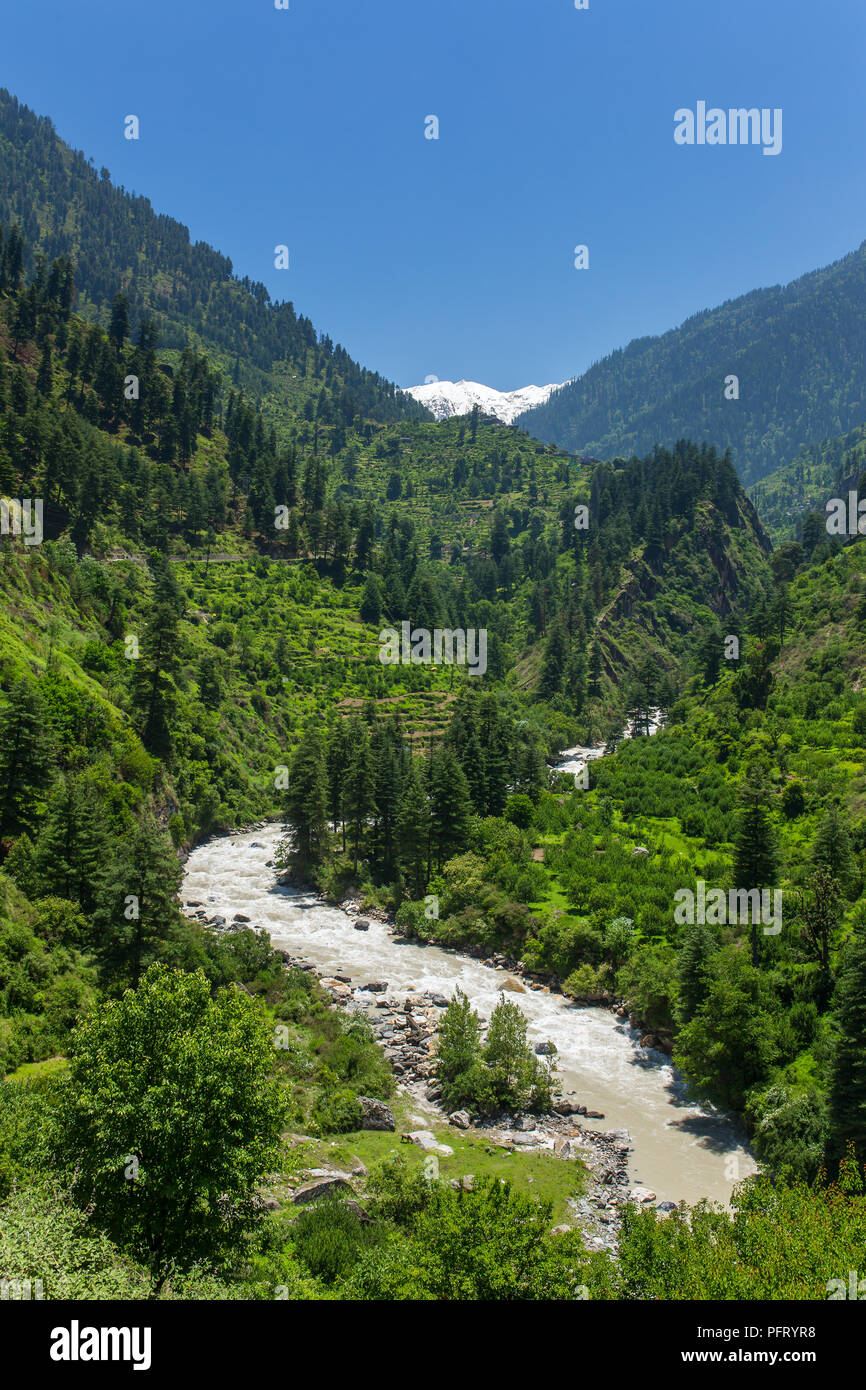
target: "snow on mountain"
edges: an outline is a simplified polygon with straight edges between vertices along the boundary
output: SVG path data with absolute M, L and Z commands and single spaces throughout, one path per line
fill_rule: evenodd
M 437 420 L 470 413 L 476 404 L 485 413 L 493 415 L 509 425 L 521 412 L 545 402 L 560 383 L 550 384 L 542 387 L 531 385 L 509 392 L 502 392 L 472 381 L 461 380 L 455 383 L 448 381 L 436 381 L 407 388 L 407 392 L 431 411 Z

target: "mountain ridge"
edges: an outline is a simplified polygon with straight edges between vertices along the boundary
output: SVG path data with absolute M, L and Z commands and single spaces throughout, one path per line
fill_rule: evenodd
M 782 285 L 753 290 L 713 308 L 701 310 L 664 334 L 638 338 L 593 364 L 584 374 L 556 390 L 546 402 L 516 418 L 522 428 L 569 451 L 611 457 L 646 453 L 657 443 L 670 447 L 678 438 L 711 439 L 719 450 L 729 449 L 745 486 L 754 483 L 820 440 L 842 434 L 866 420 L 866 396 L 861 385 L 866 371 L 866 242 L 829 265 Z

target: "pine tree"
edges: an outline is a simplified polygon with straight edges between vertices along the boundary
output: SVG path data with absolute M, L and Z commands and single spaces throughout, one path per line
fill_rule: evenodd
M 171 565 L 164 556 L 154 555 L 150 561 L 154 576 L 154 593 L 143 636 L 140 655 L 134 662 L 132 688 L 133 702 L 141 717 L 141 736 L 145 748 L 166 758 L 171 750 L 172 737 L 170 724 L 174 707 L 174 675 L 179 664 L 180 646 L 179 622 L 183 608 L 183 597 L 171 570 Z
M 359 610 L 362 621 L 372 624 L 377 624 L 381 621 L 384 597 L 382 581 L 379 575 L 371 571 L 367 573 Z
M 46 815 L 40 829 L 35 849 L 34 862 L 41 886 L 41 895 L 52 893 L 64 898 L 78 901 L 85 913 L 93 908 L 95 890 L 106 845 L 106 832 L 94 790 L 80 777 L 63 775 L 53 787 Z
M 430 801 L 421 773 L 418 760 L 414 760 L 410 766 L 400 799 L 397 816 L 396 835 L 400 866 L 406 879 L 410 894 L 415 899 L 419 899 L 426 889 L 430 865 L 431 810 Z
M 677 1011 L 677 1020 L 680 1027 L 686 1026 L 697 1013 L 707 997 L 710 985 L 709 967 L 713 956 L 718 947 L 718 942 L 712 928 L 705 923 L 696 922 L 686 931 L 678 959 L 679 989 Z
M 776 882 L 779 867 L 777 840 L 766 803 L 767 793 L 759 777 L 752 774 L 741 793 L 742 806 L 735 838 L 734 887 L 752 890 L 767 888 Z M 758 964 L 758 923 L 752 920 L 751 927 L 752 965 Z
M 108 331 L 109 340 L 113 345 L 118 356 L 121 354 L 124 344 L 129 336 L 129 302 L 127 296 L 121 293 L 117 293 L 112 302 L 111 316 Z
M 546 643 L 538 685 L 538 695 L 540 699 L 551 700 L 561 691 L 568 655 L 568 640 L 561 621 L 557 620 L 550 630 Z
M 302 876 L 308 867 L 320 861 L 325 846 L 327 809 L 326 800 L 328 781 L 321 738 L 317 730 L 311 729 L 305 733 L 292 758 L 288 785 L 283 802 L 283 814 L 286 827 L 294 835 L 293 856 Z
M 369 736 L 365 727 L 357 720 L 352 726 L 351 756 L 346 774 L 345 797 L 345 812 L 349 825 L 353 859 L 353 873 L 357 875 L 359 858 L 367 821 L 374 808 L 374 779 L 372 755 Z
M 830 1069 L 829 1102 L 831 1136 L 828 1147 L 828 1157 L 834 1168 L 844 1155 L 848 1144 L 853 1144 L 858 1162 L 866 1162 L 866 928 L 861 920 L 850 939 L 843 958 L 835 993 L 834 1008 L 837 1036 Z
M 33 828 L 40 796 L 50 779 L 51 759 L 51 742 L 45 730 L 45 710 L 40 692 L 34 683 L 21 679 L 10 690 L 8 704 L 0 716 L 0 831 L 0 842 L 15 837 Z
M 462 849 L 467 839 L 472 808 L 467 779 L 452 748 L 443 746 L 434 753 L 430 761 L 431 831 L 432 857 L 437 867 Z
M 97 937 L 97 952 L 107 979 L 122 986 L 136 987 L 144 970 L 156 960 L 178 964 L 177 949 L 183 923 L 177 900 L 182 878 L 182 869 L 168 837 L 162 832 L 152 816 L 146 815 L 134 825 L 128 838 L 116 844 L 115 854 L 102 873 L 96 890 L 97 906 L 92 918 Z
M 826 868 L 839 882 L 845 892 L 850 894 L 857 882 L 857 864 L 853 851 L 851 839 L 844 816 L 838 805 L 832 802 L 818 827 L 813 845 L 812 858 L 814 864 Z

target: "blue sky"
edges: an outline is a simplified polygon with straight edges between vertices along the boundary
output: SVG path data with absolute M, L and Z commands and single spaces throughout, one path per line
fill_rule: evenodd
M 759 286 L 780 283 L 847 254 L 866 237 L 866 186 L 862 70 L 866 47 L 866 7 L 857 0 L 590 0 L 586 12 L 563 0 L 295 0 L 277 12 L 272 0 L 149 0 L 126 6 L 111 0 L 14 6 L 5 0 L 0 81 L 124 184 L 231 257 L 237 272 L 263 281 L 366 364 L 406 386 L 425 379 L 468 377 L 502 389 L 566 379 L 633 337 L 664 331 L 693 313 Z M 751 147 L 677 147 L 673 111 L 702 99 L 711 105 L 783 108 L 784 145 L 778 158 Z M 123 118 L 140 116 L 141 140 L 123 139 Z M 273 247 L 290 246 L 290 270 L 275 270 Z M 590 246 L 589 270 L 573 269 L 576 244 Z M 439 141 L 423 138 L 427 115 L 440 118 Z

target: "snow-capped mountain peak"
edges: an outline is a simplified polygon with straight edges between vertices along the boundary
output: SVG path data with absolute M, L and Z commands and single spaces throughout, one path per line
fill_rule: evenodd
M 476 404 L 482 412 L 492 415 L 509 425 L 522 412 L 546 401 L 560 383 L 541 386 L 530 385 L 510 392 L 502 392 L 478 383 L 463 379 L 455 383 L 450 381 L 435 381 L 407 388 L 407 392 L 432 412 L 437 420 L 471 413 Z

